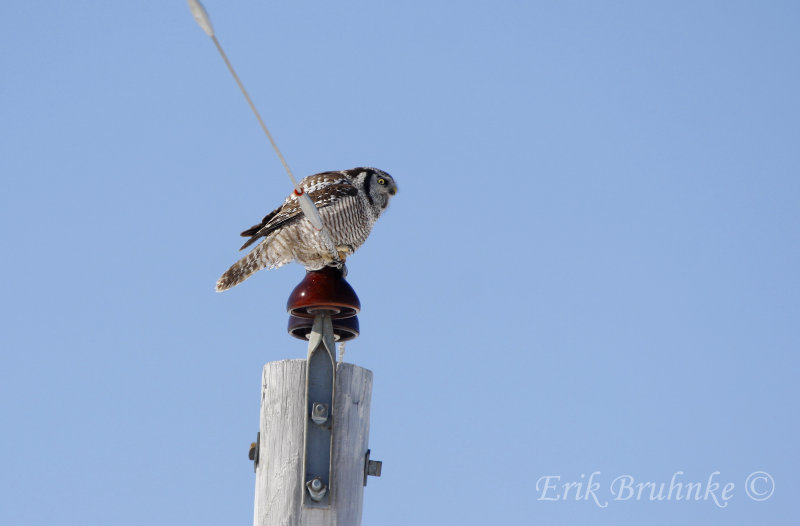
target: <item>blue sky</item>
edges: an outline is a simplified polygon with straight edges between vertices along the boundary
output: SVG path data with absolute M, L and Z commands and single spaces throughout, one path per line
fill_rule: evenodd
M 365 490 L 364 524 L 793 524 L 797 522 L 800 311 L 800 57 L 799 8 L 795 2 L 223 2 L 206 0 L 217 34 L 297 175 L 371 164 L 392 173 L 401 189 L 361 250 L 348 261 L 349 279 L 362 300 L 361 337 L 348 345 L 346 359 L 374 372 L 370 447 L 385 469 Z M 9 2 L 0 21 L 0 158 L 4 293 L 0 302 L 2 324 L 0 521 L 4 524 L 248 524 L 252 519 L 254 476 L 246 455 L 257 428 L 261 368 L 265 362 L 305 356 L 305 346 L 286 335 L 285 300 L 304 272 L 296 265 L 262 273 L 223 295 L 212 290 L 219 275 L 238 258 L 239 232 L 255 223 L 290 191 L 288 180 L 211 43 L 192 19 L 185 2 Z M 684 482 L 735 484 L 725 509 L 711 501 L 613 499 L 614 478 L 667 484 L 678 471 Z M 586 481 L 594 471 L 605 509 L 588 500 L 544 501 L 535 484 L 550 475 L 562 483 Z M 746 477 L 761 470 L 774 480 L 773 496 L 760 502 L 747 497 Z

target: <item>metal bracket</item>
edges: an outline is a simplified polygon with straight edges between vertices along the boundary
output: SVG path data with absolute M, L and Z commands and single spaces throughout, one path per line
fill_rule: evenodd
M 303 505 L 311 507 L 329 507 L 331 500 L 331 466 L 333 438 L 333 409 L 335 378 L 335 343 L 332 320 L 328 310 L 320 310 L 315 313 L 313 325 L 309 338 L 306 378 L 306 408 L 303 491 L 304 496 Z

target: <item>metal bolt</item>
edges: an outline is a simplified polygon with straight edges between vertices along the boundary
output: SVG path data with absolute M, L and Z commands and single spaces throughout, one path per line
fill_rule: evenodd
M 369 460 L 367 466 L 367 475 L 372 476 L 380 477 L 382 468 L 382 461 Z
M 324 424 L 328 419 L 329 412 L 327 404 L 321 403 L 314 403 L 312 407 L 311 418 L 314 423 L 319 424 Z
M 319 477 L 315 477 L 315 478 L 307 482 L 306 486 L 309 492 L 311 499 L 316 502 L 320 502 L 323 498 L 327 492 L 327 488 Z
M 367 476 L 373 476 L 380 477 L 382 468 L 382 461 L 370 460 L 370 451 L 369 448 L 365 456 L 364 475 L 363 485 L 366 486 L 367 484 Z
M 254 472 L 256 471 L 258 464 L 259 460 L 260 438 L 260 432 L 257 433 L 257 438 L 256 442 L 251 443 L 248 454 L 249 459 L 254 462 Z

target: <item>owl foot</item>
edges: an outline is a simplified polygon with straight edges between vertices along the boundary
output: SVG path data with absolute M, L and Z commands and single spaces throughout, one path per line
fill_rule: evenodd
M 340 245 L 336 247 L 337 252 L 338 256 L 341 261 L 345 261 L 346 258 L 355 251 L 354 246 L 347 244 L 343 245 Z

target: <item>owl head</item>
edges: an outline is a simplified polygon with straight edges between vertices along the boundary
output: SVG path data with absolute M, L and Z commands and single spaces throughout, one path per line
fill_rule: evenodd
M 388 205 L 390 197 L 397 193 L 397 186 L 393 178 L 387 173 L 377 168 L 363 167 L 359 167 L 347 171 L 348 175 L 354 182 L 354 184 L 365 197 L 371 206 L 376 209 L 379 213 L 385 209 Z

